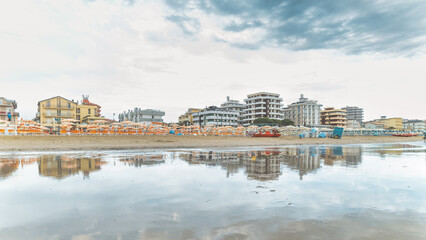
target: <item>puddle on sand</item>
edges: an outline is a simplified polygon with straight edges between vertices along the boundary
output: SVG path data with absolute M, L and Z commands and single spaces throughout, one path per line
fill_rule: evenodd
M 195 150 L 71 152 L 28 153 L 0 154 L 0 239 L 267 239 L 426 239 L 426 161 L 425 144 L 420 142 L 407 144 L 379 144 L 328 146 L 301 146 L 245 149 Z

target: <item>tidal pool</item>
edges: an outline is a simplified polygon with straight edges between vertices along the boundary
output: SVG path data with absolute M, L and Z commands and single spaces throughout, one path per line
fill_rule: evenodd
M 224 149 L 154 150 L 62 152 L 0 152 L 0 240 L 31 239 L 70 239 L 74 240 L 101 239 L 295 239 L 426 239 L 426 144 L 422 142 L 415 143 L 327 146 L 323 145 Z

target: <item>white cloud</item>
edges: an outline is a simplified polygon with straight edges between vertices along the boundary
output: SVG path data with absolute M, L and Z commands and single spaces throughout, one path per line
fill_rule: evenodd
M 0 95 L 17 100 L 19 113 L 25 118 L 33 118 L 37 110 L 36 104 L 39 100 L 58 95 L 71 99 L 80 99 L 82 94 L 89 94 L 92 101 L 101 105 L 104 114 L 108 117 L 133 107 L 156 108 L 166 111 L 166 121 L 177 121 L 177 117 L 190 107 L 202 107 L 221 103 L 228 96 L 242 100 L 249 93 L 265 90 L 280 93 L 287 104 L 298 99 L 300 93 L 317 100 L 325 106 L 335 106 L 358 105 L 365 108 L 367 119 L 383 115 L 413 118 L 426 118 L 425 112 L 420 110 L 418 103 L 425 102 L 423 91 L 426 57 L 406 58 L 382 58 L 370 55 L 346 56 L 337 52 L 312 50 L 299 52 L 267 47 L 256 50 L 243 50 L 215 40 L 219 38 L 244 39 L 254 35 L 262 35 L 262 30 L 250 30 L 246 33 L 226 35 L 218 26 L 221 22 L 197 10 L 193 11 L 201 26 L 199 34 L 188 36 L 174 23 L 165 19 L 173 12 L 160 1 L 137 1 L 131 6 L 121 1 L 60 1 L 46 0 L 41 2 L 27 1 L 9 1 L 1 4 L 0 11 Z

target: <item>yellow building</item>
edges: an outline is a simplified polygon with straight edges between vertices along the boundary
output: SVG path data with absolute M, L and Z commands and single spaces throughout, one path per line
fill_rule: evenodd
M 49 98 L 38 102 L 38 110 L 36 118 L 41 125 L 49 128 L 53 130 L 59 130 L 62 120 L 67 119 L 76 119 L 76 113 L 77 103 L 73 101 L 67 99 L 60 96 Z
M 96 171 L 101 169 L 101 166 L 106 162 L 102 162 L 100 158 L 74 158 L 65 156 L 53 155 L 42 155 L 38 161 L 39 175 L 44 176 L 52 177 L 60 179 L 77 174 L 82 171 L 84 176 L 89 176 L 89 173 Z
M 184 125 L 185 123 L 189 123 L 191 126 L 193 123 L 193 113 L 195 113 L 203 110 L 204 109 L 189 108 L 187 112 L 179 117 L 179 123 L 180 125 Z
M 346 115 L 346 111 L 341 109 L 334 109 L 333 107 L 329 107 L 324 109 L 324 110 L 320 112 L 321 116 L 321 124 L 324 125 L 330 125 L 336 127 L 346 127 L 347 122 Z
M 76 120 L 80 121 L 80 123 L 87 122 L 85 123 L 89 122 L 89 119 L 96 119 L 100 117 L 100 108 L 102 107 L 96 104 L 92 103 L 88 100 L 89 96 L 87 95 L 83 95 L 83 99 L 82 104 L 77 105 L 76 114 Z
M 375 122 L 379 122 L 384 124 L 384 128 L 387 129 L 392 128 L 396 130 L 403 130 L 403 119 L 401 118 L 387 118 L 384 116 L 383 116 L 379 119 L 375 120 Z

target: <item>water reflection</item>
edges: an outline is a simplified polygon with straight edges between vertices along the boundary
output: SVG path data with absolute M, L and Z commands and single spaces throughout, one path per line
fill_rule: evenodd
M 101 169 L 101 165 L 106 164 L 106 162 L 102 161 L 100 157 L 85 157 L 83 158 L 79 157 L 75 157 L 67 155 L 42 155 L 39 159 L 38 164 L 39 170 L 39 174 L 42 176 L 52 177 L 60 179 L 77 174 L 82 171 L 84 178 L 89 178 L 90 173 Z
M 407 153 L 425 152 L 420 146 L 409 144 L 389 144 L 379 147 L 364 148 L 360 145 L 356 146 L 300 146 L 277 148 L 270 148 L 258 150 L 232 151 L 206 151 L 198 150 L 194 151 L 170 152 L 173 157 L 184 161 L 191 165 L 200 164 L 213 167 L 218 166 L 225 170 L 227 178 L 241 171 L 245 173 L 248 179 L 263 181 L 277 180 L 283 173 L 283 168 L 298 172 L 301 181 L 305 175 L 316 173 L 322 166 L 333 166 L 356 167 L 362 162 L 363 151 L 367 150 L 372 153 L 378 153 L 382 158 L 386 155 L 399 155 Z M 75 175 L 82 172 L 85 179 L 89 178 L 90 173 L 101 170 L 101 166 L 107 163 L 108 154 L 99 154 L 83 157 L 76 154 L 64 154 L 60 155 L 50 154 L 28 157 L 8 157 L 4 156 L 0 158 L 0 179 L 8 178 L 22 166 L 37 163 L 40 175 L 60 179 Z M 160 153 L 142 152 L 142 153 L 113 156 L 126 166 L 136 167 L 151 166 L 165 164 L 168 155 L 164 152 Z
M 213 239 L 412 239 L 426 239 L 426 176 L 425 145 L 395 145 L 314 146 L 300 146 L 265 148 L 217 150 L 109 151 L 99 153 L 85 152 L 0 156 L 0 239 Z M 387 151 L 382 156 L 378 151 Z
M 240 169 L 244 168 L 248 178 L 262 181 L 277 180 L 282 173 L 281 165 L 290 169 L 298 172 L 301 180 L 303 180 L 303 176 L 310 173 L 314 173 L 320 168 L 322 163 L 326 165 L 340 165 L 350 167 L 355 167 L 361 163 L 362 148 L 359 146 L 348 147 L 336 146 L 296 146 L 298 147 L 278 148 L 272 148 L 261 151 L 216 152 L 193 151 L 186 153 L 182 153 L 180 157 L 184 160 L 191 164 L 204 164 L 208 166 L 220 166 L 226 170 L 228 177 L 234 173 L 238 173 Z
M 150 165 L 154 165 L 161 164 L 165 163 L 165 156 L 162 154 L 157 154 L 155 155 L 143 155 L 131 156 L 119 157 L 119 161 L 125 164 L 126 165 L 136 167 L 140 167 Z
M 26 165 L 29 165 L 34 163 L 38 161 L 39 157 L 0 157 L 0 179 L 5 178 L 12 176 L 13 173 L 18 170 L 19 167 L 23 168 L 25 164 Z
M 203 164 L 207 166 L 219 166 L 226 171 L 227 178 L 243 169 L 249 179 L 264 181 L 277 180 L 282 173 L 282 167 L 298 172 L 301 180 L 303 180 L 303 176 L 311 173 L 315 173 L 317 169 L 321 168 L 321 164 L 330 166 L 337 165 L 341 166 L 354 167 L 361 163 L 362 149 L 360 146 L 347 147 L 337 146 L 295 146 L 297 147 L 277 148 L 271 148 L 253 151 L 191 151 L 179 152 L 176 154 L 177 158 L 185 161 L 190 164 Z M 108 162 L 102 158 L 108 155 L 97 155 L 85 157 L 81 157 L 77 155 L 69 154 L 62 155 L 49 154 L 26 158 L 6 157 L 0 158 L 0 178 L 6 178 L 11 176 L 21 165 L 37 163 L 40 176 L 52 177 L 58 179 L 62 179 L 82 172 L 85 179 L 87 179 L 91 173 L 102 169 L 100 167 Z M 135 155 L 116 156 L 120 162 L 127 166 L 136 167 L 164 164 L 166 163 L 167 154 L 140 153 Z

